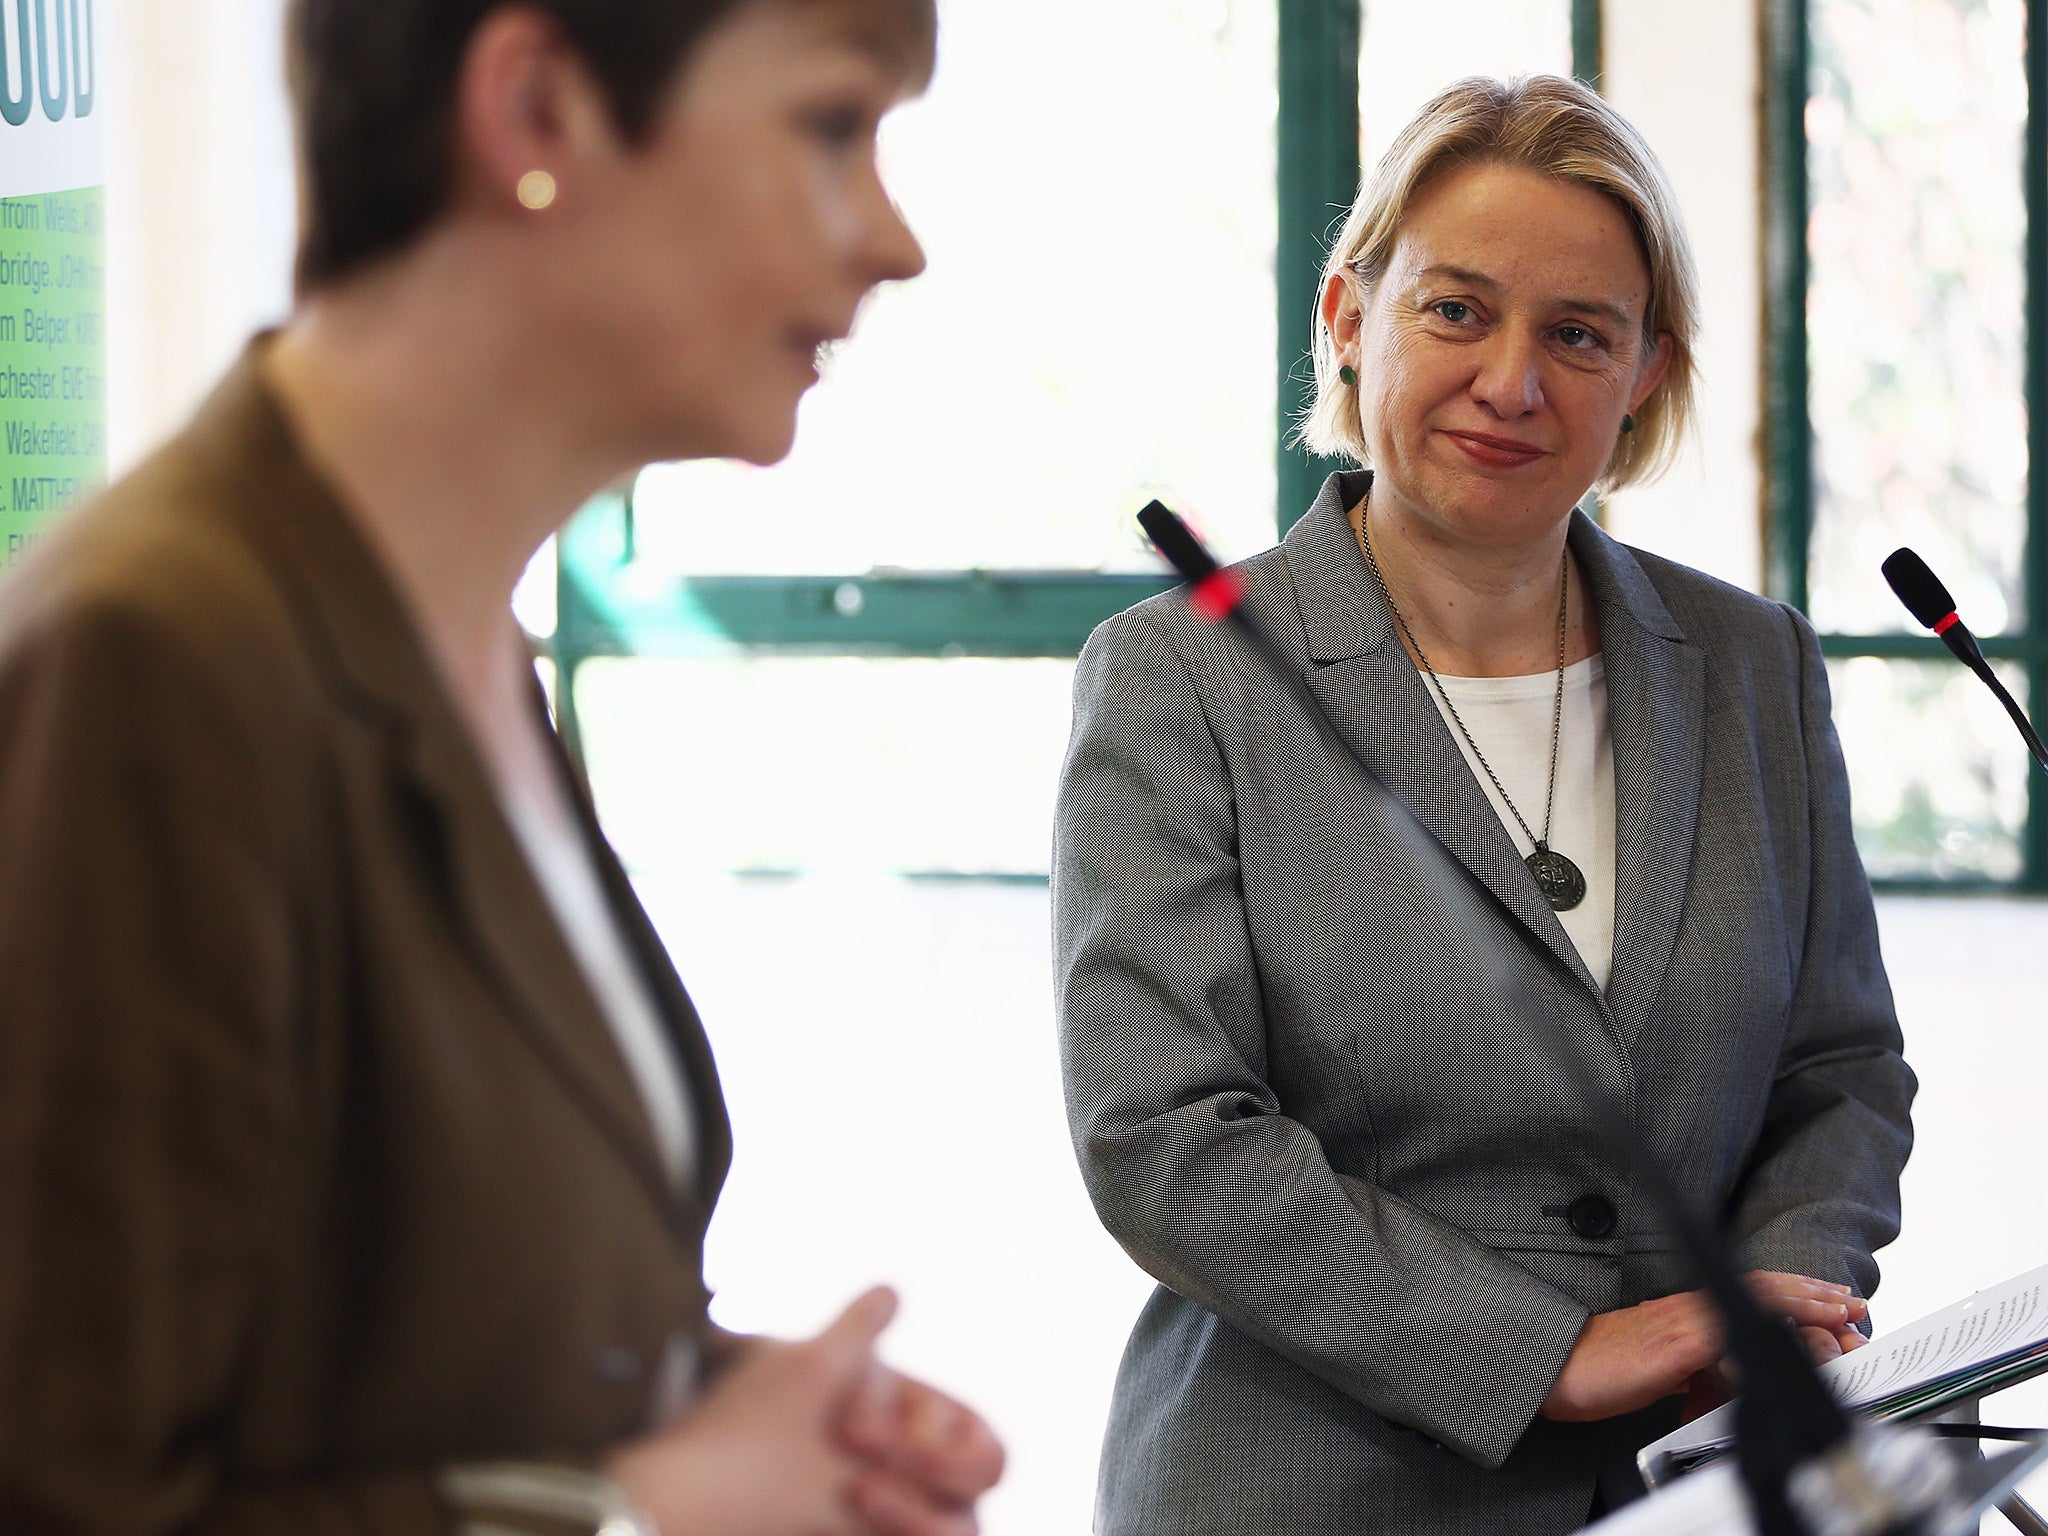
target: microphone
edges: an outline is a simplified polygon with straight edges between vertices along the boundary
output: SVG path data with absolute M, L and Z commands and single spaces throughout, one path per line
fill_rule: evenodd
M 1991 668 L 1973 634 L 1959 618 L 1956 604 L 1943 583 L 1912 549 L 1901 547 L 1883 561 L 1881 569 L 1889 585 L 1914 618 L 1941 638 L 1947 648 L 1991 689 L 2013 721 L 2037 763 L 2048 771 L 2048 750 L 2023 711 Z
M 1735 1459 L 1758 1536 L 1833 1536 L 1836 1531 L 1866 1536 L 1958 1531 L 1963 1525 L 1952 1459 L 1902 1432 L 1875 1433 L 1853 1421 L 1821 1381 L 1793 1331 L 1766 1314 L 1749 1291 L 1725 1242 L 1682 1196 L 1667 1171 L 1642 1142 L 1629 1109 L 1609 1093 L 1560 1021 L 1538 1006 L 1519 1009 L 1576 1088 L 1596 1131 L 1614 1153 L 1636 1170 L 1642 1186 L 1667 1219 L 1724 1322 L 1724 1345 L 1741 1376 Z M 1278 683 L 1314 718 L 1324 713 L 1279 642 L 1247 608 L 1241 578 L 1217 562 L 1173 511 L 1155 499 L 1139 514 L 1138 523 L 1189 585 L 1189 606 L 1206 622 L 1229 625 L 1262 659 Z M 1394 811 L 1409 855 L 1445 866 L 1438 892 L 1447 905 L 1463 906 L 1475 926 L 1481 915 L 1463 873 L 1399 798 L 1386 791 L 1346 737 L 1333 730 L 1332 736 Z

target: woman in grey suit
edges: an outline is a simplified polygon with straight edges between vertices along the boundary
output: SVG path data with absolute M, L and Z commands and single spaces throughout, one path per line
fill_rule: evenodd
M 1130 1338 L 1111 1409 L 1097 1516 L 1102 1533 L 1567 1531 L 1635 1490 L 1631 1453 L 1717 1386 L 1715 1326 L 1628 1166 L 1609 1152 L 1525 1011 L 1540 1006 L 1565 1031 L 1693 1202 L 1721 1217 L 1764 1300 L 1825 1356 L 1859 1344 L 1876 1249 L 1895 1236 L 1912 1086 L 1880 958 L 1817 641 L 1797 612 L 1615 542 L 1575 509 L 1590 486 L 1622 487 L 1659 468 L 1687 424 L 1697 303 L 1690 255 L 1660 168 L 1633 129 L 1573 81 L 1462 82 L 1424 108 L 1370 179 L 1334 247 L 1321 293 L 1310 443 L 1372 467 L 1335 476 L 1281 544 L 1241 567 L 1250 603 L 1289 647 L 1320 708 L 1311 713 L 1171 594 L 1106 622 L 1082 655 L 1055 857 L 1056 944 L 1070 1118 L 1085 1177 L 1105 1225 L 1161 1283 Z M 1417 859 L 1402 830 L 1418 819 L 1449 857 Z

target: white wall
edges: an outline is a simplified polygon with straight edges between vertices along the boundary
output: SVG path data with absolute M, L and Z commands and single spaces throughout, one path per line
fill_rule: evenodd
M 113 0 L 103 59 L 109 124 L 108 258 L 111 469 L 117 475 L 183 421 L 254 329 L 281 318 L 288 308 L 295 202 L 281 60 L 281 0 Z
M 1754 589 L 1762 573 L 1758 400 L 1760 368 L 1758 20 L 1753 0 L 1699 5 L 1663 0 L 1604 0 L 1605 94 L 1640 128 L 1669 171 L 1698 256 L 1704 298 L 1698 445 L 1659 482 L 1615 496 L 1608 509 L 1608 525 L 1621 538 Z

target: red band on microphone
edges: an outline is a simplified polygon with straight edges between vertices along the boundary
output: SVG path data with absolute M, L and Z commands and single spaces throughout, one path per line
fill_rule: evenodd
M 1934 623 L 1931 628 L 1936 635 L 1945 635 L 1948 630 L 1960 623 L 1958 611 L 1951 610 L 1947 615 Z
M 1242 583 L 1234 572 L 1228 569 L 1218 569 L 1191 587 L 1189 595 L 1190 607 L 1196 616 L 1209 623 L 1219 623 L 1237 608 L 1243 597 Z

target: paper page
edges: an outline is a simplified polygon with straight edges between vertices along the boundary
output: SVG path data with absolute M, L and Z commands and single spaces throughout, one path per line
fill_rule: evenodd
M 1967 1298 L 1828 1364 L 1826 1374 L 1837 1395 L 1854 1407 L 1976 1367 L 2048 1339 L 2048 1266 Z
M 1982 1366 L 2012 1352 L 2048 1342 L 2048 1265 L 1983 1290 L 1892 1332 L 1876 1336 L 1867 1345 L 1818 1367 L 1820 1376 L 1843 1402 L 1854 1408 Z M 1681 1456 L 1730 1441 L 1736 1428 L 1733 1403 L 1707 1414 L 1645 1448 L 1638 1459 L 1645 1472 L 1668 1456 Z

